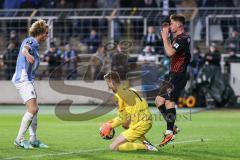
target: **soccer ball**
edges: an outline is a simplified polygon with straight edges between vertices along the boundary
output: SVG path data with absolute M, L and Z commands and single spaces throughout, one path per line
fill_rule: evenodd
M 106 123 L 102 125 L 99 130 L 99 133 L 102 138 L 106 140 L 109 140 L 113 138 L 115 134 L 115 132 L 114 128 L 113 128 L 108 124 Z

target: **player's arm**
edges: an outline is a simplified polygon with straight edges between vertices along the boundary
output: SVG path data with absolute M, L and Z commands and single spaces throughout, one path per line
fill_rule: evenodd
M 100 131 L 102 132 L 100 132 L 102 137 L 105 137 L 111 133 L 112 129 L 113 129 L 121 125 L 125 125 L 127 121 L 127 115 L 125 110 L 125 106 L 124 102 L 120 97 L 114 96 L 114 102 L 117 104 L 118 108 L 118 116 L 117 116 L 113 119 L 107 122 L 102 125 Z
M 34 64 L 34 57 L 29 53 L 31 49 L 28 45 L 25 45 L 22 50 L 22 54 L 26 57 L 27 61 L 32 64 L 33 62 Z
M 161 33 L 162 38 L 166 54 L 168 55 L 166 56 L 170 56 L 170 57 L 176 53 L 176 51 L 172 46 L 169 40 L 169 25 L 165 25 L 167 26 L 163 26 Z
M 102 137 L 106 137 L 110 134 L 113 129 L 121 125 L 125 126 L 127 129 L 129 124 L 127 125 L 126 125 L 128 121 L 127 122 L 127 117 L 128 117 L 126 112 L 125 109 L 124 103 L 122 99 L 115 97 L 114 96 L 115 100 L 118 99 L 117 103 L 118 105 L 118 116 L 111 120 L 103 124 L 100 129 L 100 133 Z
M 102 125 L 100 128 L 100 134 L 103 138 L 107 138 L 110 134 L 112 130 L 115 130 L 113 129 L 121 125 L 125 125 L 127 121 L 123 119 L 125 119 L 120 113 L 118 116 L 111 120 L 103 124 Z M 128 127 L 128 126 L 128 125 L 124 127 L 126 127 L 125 129 L 129 128 Z
M 126 117 L 128 117 L 126 113 L 124 112 L 119 112 L 117 117 L 116 117 L 110 121 L 109 121 L 111 124 L 112 128 L 115 128 L 121 125 L 125 125 L 128 121 L 128 118 Z
M 124 101 L 120 98 L 116 99 L 118 98 L 115 98 L 115 103 L 117 103 L 118 107 L 118 116 L 111 120 L 112 123 L 111 124 L 113 128 L 117 127 L 125 123 L 127 119 L 127 113 L 125 111 L 125 106 Z
M 114 97 L 114 101 L 115 103 L 118 107 L 118 116 L 117 116 L 113 119 L 109 121 L 112 128 L 115 128 L 126 123 L 127 119 L 127 117 L 128 117 L 126 112 L 125 111 L 125 105 L 124 101 L 120 98 L 117 98 L 115 95 Z

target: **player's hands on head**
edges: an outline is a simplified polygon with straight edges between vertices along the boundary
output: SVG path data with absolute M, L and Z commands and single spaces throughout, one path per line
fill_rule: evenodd
M 163 39 L 163 40 L 168 39 L 170 26 L 169 23 L 165 22 L 162 24 L 162 28 L 161 35 Z
M 169 22 L 165 22 L 163 23 L 162 24 L 162 28 L 168 28 L 168 30 L 170 26 Z

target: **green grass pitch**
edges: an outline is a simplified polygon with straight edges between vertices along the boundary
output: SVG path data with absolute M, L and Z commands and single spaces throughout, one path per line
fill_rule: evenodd
M 111 142 L 100 138 L 99 133 L 99 125 L 110 119 L 116 115 L 116 112 L 112 112 L 108 114 L 89 121 L 75 122 L 63 121 L 57 118 L 54 114 L 53 109 L 47 110 L 53 106 L 45 106 L 42 113 L 39 114 L 39 121 L 38 136 L 42 141 L 51 147 L 48 149 L 41 149 L 25 150 L 17 148 L 12 144 L 16 136 L 22 115 L 24 111 L 24 106 L 0 106 L 0 159 L 9 160 L 17 159 L 54 160 L 128 160 L 200 160 L 221 160 L 240 159 L 240 110 L 229 110 L 225 109 L 196 112 L 191 114 L 191 121 L 187 113 L 185 118 L 179 118 L 177 123 L 181 130 L 181 131 L 176 138 L 175 144 L 170 144 L 160 149 L 160 152 L 146 152 L 142 151 L 130 152 L 110 152 L 108 148 Z M 162 140 L 162 133 L 165 128 L 165 123 L 157 118 L 155 118 L 152 129 L 148 132 L 147 136 L 152 143 L 157 144 Z M 124 129 L 120 128 L 116 130 L 115 138 Z M 159 114 L 155 109 L 152 113 Z

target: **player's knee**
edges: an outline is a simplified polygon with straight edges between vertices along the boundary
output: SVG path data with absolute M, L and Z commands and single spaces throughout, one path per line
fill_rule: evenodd
M 163 97 L 157 96 L 155 99 L 155 104 L 157 107 L 161 106 L 165 103 L 165 99 Z
M 34 115 L 38 113 L 39 108 L 37 107 L 32 107 L 28 109 L 30 113 L 32 113 Z
M 167 109 L 174 108 L 175 108 L 175 102 L 170 101 L 166 101 L 166 103 L 165 104 Z

